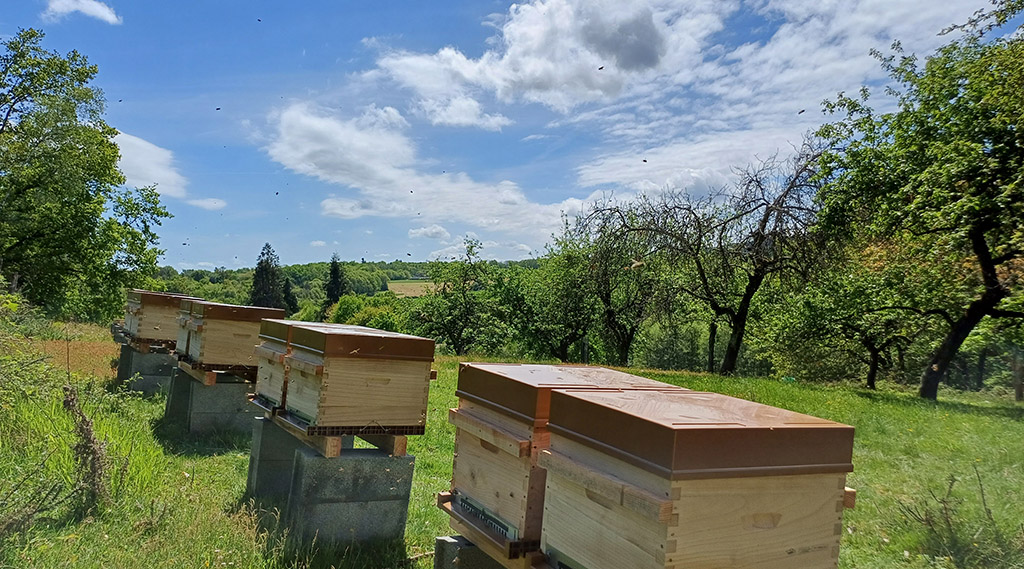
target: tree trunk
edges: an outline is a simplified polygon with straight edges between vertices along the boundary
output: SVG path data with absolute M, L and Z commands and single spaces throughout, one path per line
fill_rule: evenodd
M 997 288 L 988 288 L 982 296 L 970 304 L 966 312 L 951 327 L 948 334 L 934 353 L 930 362 L 922 374 L 919 392 L 920 397 L 933 400 L 937 400 L 937 393 L 939 384 L 949 369 L 963 342 L 978 324 L 1006 295 L 1005 289 Z
M 869 368 L 865 386 L 869 389 L 876 390 L 876 381 L 880 360 L 880 356 L 881 350 L 876 348 L 869 348 L 870 354 Z
M 732 320 L 732 327 L 728 344 L 719 372 L 724 375 L 732 374 L 735 370 L 743 340 L 751 302 L 766 276 L 760 272 L 756 272 L 749 277 L 744 294 Z
M 969 233 L 972 249 L 978 261 L 985 287 L 983 294 L 969 305 L 966 312 L 952 325 L 946 337 L 936 350 L 931 360 L 922 374 L 919 395 L 923 398 L 936 400 L 939 383 L 946 374 L 951 363 L 956 356 L 963 342 L 980 321 L 996 307 L 1010 293 L 999 281 L 996 269 L 996 265 L 984 235 L 984 228 L 974 226 Z
M 715 349 L 717 341 L 717 322 L 713 320 L 709 323 L 708 330 L 709 335 L 708 344 L 707 373 L 715 373 Z

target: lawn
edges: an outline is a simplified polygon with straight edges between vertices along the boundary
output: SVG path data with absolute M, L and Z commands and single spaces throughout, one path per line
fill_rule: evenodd
M 74 374 L 83 406 L 111 457 L 112 498 L 104 508 L 86 512 L 55 511 L 36 519 L 35 525 L 0 544 L 0 567 L 153 567 L 430 567 L 434 536 L 450 534 L 444 514 L 434 506 L 434 494 L 449 487 L 454 430 L 447 422 L 447 409 L 456 404 L 457 358 L 441 357 L 437 359 L 438 378 L 431 387 L 427 435 L 410 438 L 409 451 L 417 460 L 404 550 L 292 550 L 271 512 L 244 498 L 249 446 L 245 439 L 196 439 L 162 424 L 163 398 L 144 399 L 103 389 L 108 378 Z M 939 403 L 922 402 L 909 393 L 886 390 L 871 392 L 847 385 L 829 385 L 641 370 L 631 372 L 694 389 L 715 391 L 851 424 L 857 428 L 853 473 L 847 483 L 858 490 L 857 508 L 845 514 L 840 566 L 846 569 L 954 567 L 932 557 L 945 555 L 924 524 L 913 519 L 927 510 L 939 512 L 938 525 L 946 523 L 935 497 L 944 498 L 951 476 L 957 511 L 949 518 L 954 535 L 963 539 L 955 546 L 978 550 L 973 567 L 989 567 L 983 556 L 998 537 L 1008 547 L 1018 547 L 1024 515 L 1024 406 L 979 395 L 942 392 Z M 34 355 L 9 344 L 0 365 L 0 515 L 0 533 L 18 497 L 38 482 L 27 482 L 10 494 L 17 480 L 75 481 L 72 422 L 62 407 L 59 386 L 67 375 L 60 360 L 56 370 L 34 362 Z M 1002 533 L 992 534 L 979 490 L 979 476 L 990 513 Z M 95 370 L 85 359 L 82 370 Z

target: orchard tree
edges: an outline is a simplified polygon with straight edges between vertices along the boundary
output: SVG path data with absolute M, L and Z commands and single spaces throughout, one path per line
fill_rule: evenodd
M 587 247 L 572 239 L 566 231 L 540 261 L 537 268 L 514 266 L 497 275 L 494 280 L 493 291 L 501 318 L 516 331 L 527 346 L 538 354 L 557 358 L 564 362 L 569 361 L 571 348 L 585 339 L 595 316 L 596 301 L 589 272 L 590 261 Z
M 258 258 L 253 277 L 249 298 L 249 305 L 273 308 L 288 308 L 285 299 L 283 281 L 278 257 L 269 243 L 265 243 Z
M 449 261 L 435 260 L 429 264 L 427 272 L 433 284 L 431 290 L 420 299 L 414 317 L 420 325 L 422 333 L 445 343 L 458 355 L 465 355 L 472 347 L 479 346 L 488 339 L 493 317 L 485 291 L 489 276 L 489 265 L 478 256 L 481 243 L 477 240 L 468 238 L 464 240 L 465 252 L 460 258 Z
M 709 325 L 709 358 L 713 355 L 718 321 L 725 321 L 731 327 L 728 342 L 718 372 L 729 375 L 735 371 L 757 294 L 768 280 L 806 271 L 820 245 L 809 230 L 817 220 L 817 207 L 813 200 L 819 190 L 817 163 L 822 147 L 817 140 L 806 140 L 791 159 L 769 158 L 741 171 L 736 186 L 701 196 L 682 191 L 671 191 L 656 197 L 641 197 L 636 204 L 607 210 L 616 214 L 626 233 L 638 234 L 654 257 L 662 257 L 672 269 L 670 286 L 690 301 L 703 305 L 712 316 Z
M 20 291 L 30 300 L 56 313 L 93 318 L 107 318 L 120 309 L 123 288 L 141 285 L 156 271 L 156 226 L 168 215 L 153 188 L 123 189 L 125 179 L 117 167 L 119 153 L 113 138 L 118 132 L 103 121 L 104 100 L 99 90 L 89 85 L 98 69 L 74 50 L 65 56 L 41 48 L 43 33 L 32 29 L 21 31 L 5 43 L 0 60 L 0 274 L 12 290 Z
M 1024 130 L 1024 37 L 1017 35 L 985 43 L 981 37 L 970 37 L 944 46 L 920 65 L 915 57 L 905 55 L 896 43 L 893 56 L 879 58 L 897 85 L 897 110 L 879 115 L 868 106 L 866 88 L 857 99 L 843 95 L 825 106 L 831 112 L 846 115 L 839 122 L 822 127 L 820 133 L 833 142 L 835 150 L 824 161 L 830 183 L 822 192 L 825 225 L 850 235 L 862 231 L 876 237 L 900 233 L 912 235 L 917 255 L 922 259 L 947 258 L 953 264 L 939 270 L 953 271 L 957 266 L 969 265 L 975 277 L 967 283 L 970 297 L 952 312 L 949 329 L 920 375 L 920 397 L 935 399 L 940 381 L 945 377 L 963 342 L 984 318 L 1024 318 L 1024 312 L 1008 309 L 1008 303 L 1022 294 L 1021 256 L 1024 251 Z M 943 291 L 935 300 L 941 304 L 961 291 Z

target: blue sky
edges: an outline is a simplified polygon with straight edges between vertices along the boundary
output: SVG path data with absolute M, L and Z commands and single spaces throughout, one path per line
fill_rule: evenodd
M 512 5 L 500 2 L 348 2 L 9 0 L 0 14 L 0 35 L 5 39 L 27 26 L 43 29 L 45 48 L 83 53 L 101 70 L 94 83 L 106 94 L 108 123 L 120 130 L 121 167 L 132 186 L 155 183 L 173 217 L 161 227 L 162 262 L 180 269 L 252 266 L 264 241 L 271 243 L 285 264 L 327 260 L 335 250 L 343 259 L 424 260 L 456 254 L 465 235 L 481 239 L 485 258 L 518 259 L 540 254 L 562 220 L 602 195 L 628 196 L 677 189 L 698 192 L 730 183 L 733 169 L 777 152 L 785 154 L 822 121 L 822 100 L 885 79 L 869 52 L 899 39 L 907 50 L 925 54 L 947 40 L 936 33 L 986 5 L 983 1 L 888 0 L 616 1 L 545 0 Z

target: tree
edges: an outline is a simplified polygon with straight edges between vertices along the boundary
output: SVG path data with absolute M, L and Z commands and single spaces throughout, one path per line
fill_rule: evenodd
M 495 277 L 493 289 L 501 319 L 515 329 L 526 345 L 539 354 L 556 358 L 564 362 L 569 361 L 571 347 L 584 339 L 594 319 L 596 302 L 589 277 L 589 253 L 586 248 L 570 238 L 566 232 L 539 262 L 538 268 L 530 269 L 515 265 Z
M 284 296 L 284 292 L 279 259 L 269 243 L 265 243 L 258 258 L 253 277 L 249 298 L 249 305 L 273 308 L 287 308 Z
M 654 256 L 644 234 L 631 230 L 641 223 L 632 211 L 624 209 L 597 206 L 591 213 L 577 222 L 574 239 L 585 245 L 587 253 L 588 271 L 587 278 L 597 302 L 599 329 L 602 339 L 610 351 L 608 356 L 612 364 L 628 365 L 630 351 L 641 327 L 653 312 L 664 289 L 662 279 L 665 272 L 659 265 L 659 258 Z
M 102 120 L 104 104 L 100 91 L 88 85 L 98 70 L 75 50 L 64 56 L 41 48 L 42 32 L 24 29 L 4 44 L 5 50 L 0 57 L 0 274 L 8 280 L 10 290 L 22 292 L 31 302 L 44 306 L 51 312 L 96 318 L 107 318 L 119 310 L 124 287 L 141 285 L 156 269 L 155 227 L 168 215 L 153 187 L 131 190 L 121 187 L 125 180 L 117 168 L 118 150 L 112 138 L 118 133 Z
M 299 303 L 293 290 L 291 280 L 289 277 L 285 276 L 283 282 L 283 287 L 282 292 L 287 311 L 290 315 L 299 311 Z
M 334 304 L 342 295 L 352 293 L 351 287 L 344 268 L 341 266 L 339 256 L 335 253 L 331 257 L 328 280 L 325 286 L 325 293 L 329 304 Z
M 894 43 L 895 55 L 879 59 L 902 90 L 896 91 L 898 108 L 893 112 L 878 115 L 867 105 L 868 91 L 864 88 L 859 99 L 842 95 L 825 107 L 832 113 L 846 113 L 840 121 L 822 128 L 821 134 L 833 142 L 835 150 L 824 158 L 829 183 L 822 191 L 825 225 L 848 235 L 864 232 L 873 237 L 901 233 L 912 235 L 919 258 L 952 258 L 954 264 L 971 266 L 974 278 L 966 284 L 969 298 L 952 312 L 948 332 L 921 373 L 920 396 L 935 400 L 938 388 L 966 338 L 984 318 L 1024 317 L 1024 312 L 1006 309 L 1006 301 L 1021 296 L 1021 257 L 1024 247 L 1024 139 L 1021 135 L 1024 101 L 1024 38 L 1019 35 L 986 43 L 979 37 L 969 37 L 942 47 L 921 66 Z M 937 304 L 961 294 L 961 290 L 946 290 L 935 296 Z
M 465 252 L 462 258 L 448 262 L 436 260 L 429 264 L 428 273 L 433 283 L 433 289 L 421 298 L 415 317 L 420 323 L 423 333 L 445 343 L 458 355 L 464 355 L 472 348 L 485 342 L 492 324 L 491 312 L 485 293 L 489 270 L 488 264 L 479 257 L 480 241 L 468 238 L 464 240 Z
M 813 202 L 818 190 L 817 163 L 821 150 L 817 141 L 807 139 L 788 162 L 772 157 L 742 171 L 735 189 L 713 192 L 704 196 L 695 196 L 683 191 L 671 191 L 656 197 L 643 197 L 633 206 L 609 209 L 619 217 L 626 233 L 640 234 L 654 257 L 664 256 L 668 265 L 675 268 L 670 286 L 689 299 L 704 305 L 713 316 L 709 323 L 709 359 L 713 357 L 718 320 L 723 320 L 731 326 L 729 340 L 718 371 L 726 375 L 735 371 L 756 296 L 768 279 L 805 272 L 818 246 L 809 230 L 816 221 L 817 208 Z

